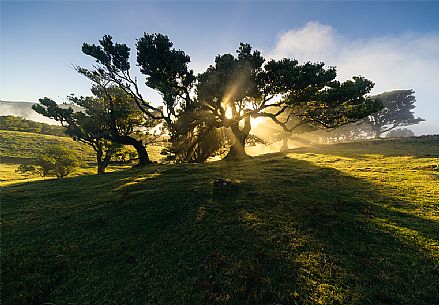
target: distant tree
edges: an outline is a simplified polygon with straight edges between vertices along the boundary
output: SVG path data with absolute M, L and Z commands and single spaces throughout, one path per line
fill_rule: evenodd
M 72 108 L 61 108 L 54 101 L 47 98 L 40 99 L 40 103 L 33 106 L 34 110 L 43 115 L 59 121 L 62 125 L 66 127 L 66 133 L 75 140 L 83 142 L 91 146 L 96 152 L 98 167 L 98 173 L 103 173 L 108 165 L 112 156 L 117 152 L 121 145 L 129 145 L 135 148 L 139 157 L 139 165 L 144 165 L 151 162 L 141 138 L 136 135 L 137 130 L 151 128 L 151 123 L 147 121 L 129 96 L 117 86 L 102 87 L 94 86 L 92 89 L 93 97 L 78 97 L 70 96 L 69 99 L 73 105 L 81 107 L 84 111 L 74 112 Z
M 329 144 L 329 143 L 348 142 L 364 139 L 369 139 L 372 135 L 372 131 L 371 126 L 360 121 L 355 123 L 348 124 L 335 129 L 325 131 L 321 130 L 314 131 L 309 134 L 310 138 L 312 138 L 314 142 Z
M 415 133 L 411 130 L 407 128 L 400 128 L 392 130 L 386 134 L 386 137 L 389 138 L 396 138 L 411 137 L 415 137 Z
M 416 118 L 412 111 L 415 107 L 414 103 L 416 101 L 413 90 L 393 90 L 395 91 L 385 92 L 373 97 L 381 100 L 384 106 L 384 108 L 380 111 L 372 114 L 363 120 L 364 122 L 370 125 L 373 131 L 375 138 L 380 138 L 381 134 L 392 130 L 398 127 L 414 125 L 426 120 L 420 118 Z
M 36 158 L 34 160 L 32 165 L 28 164 L 23 164 L 18 167 L 17 172 L 22 174 L 31 173 L 38 174 L 43 177 L 50 176 L 55 176 L 58 178 L 63 178 L 67 176 L 73 172 L 80 164 L 80 162 L 77 156 L 73 150 L 66 148 L 62 146 L 55 145 L 47 148 Z
M 266 120 L 262 127 L 265 135 L 264 140 L 269 144 L 279 141 L 283 141 L 280 150 L 281 152 L 289 149 L 289 144 L 288 144 L 290 140 L 297 140 L 297 138 L 302 136 L 303 134 L 318 130 L 320 130 L 319 127 L 312 123 L 302 124 L 299 125 L 300 119 L 296 118 L 292 109 L 288 109 L 278 116 L 278 120 L 284 122 L 287 129 L 300 125 L 290 131 L 286 130 L 272 120 Z M 258 132 L 257 128 L 255 132 Z

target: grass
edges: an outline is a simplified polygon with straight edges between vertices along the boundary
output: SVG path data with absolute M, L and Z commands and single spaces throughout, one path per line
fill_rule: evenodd
M 91 175 L 97 172 L 96 158 L 94 150 L 89 146 L 83 143 L 74 141 L 68 137 L 63 137 L 33 133 L 29 132 L 11 131 L 0 130 L 0 187 L 17 183 L 48 179 L 33 175 L 21 175 L 15 172 L 19 165 L 25 163 L 25 164 L 32 163 L 33 159 L 42 153 L 45 148 L 51 145 L 59 145 L 67 147 L 76 151 L 84 163 L 83 167 L 77 169 L 73 176 Z M 162 148 L 161 146 L 149 146 L 148 150 L 151 160 L 157 161 L 164 157 L 160 155 Z M 111 172 L 117 171 L 131 167 L 131 165 L 110 165 L 106 171 Z
M 82 143 L 73 141 L 70 137 L 62 137 L 25 132 L 0 130 L 0 163 L 23 163 L 28 162 L 43 152 L 46 147 L 50 145 L 60 145 L 79 151 L 84 161 L 91 162 L 95 162 L 95 154 L 92 148 Z
M 110 173 L 101 176 L 89 175 L 58 180 L 33 181 L 5 186 L 1 192 L 2 244 L 2 304 L 337 304 L 434 304 L 439 298 L 439 232 L 438 227 L 439 169 L 439 137 L 402 140 L 387 140 L 304 148 L 283 153 L 260 156 L 248 161 L 182 165 L 159 165 Z M 213 181 L 218 178 L 232 179 L 232 184 L 221 188 L 213 188 Z

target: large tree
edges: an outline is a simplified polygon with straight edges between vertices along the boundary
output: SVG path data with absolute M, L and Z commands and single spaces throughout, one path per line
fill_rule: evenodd
M 73 105 L 79 106 L 83 111 L 75 111 L 71 108 L 60 108 L 53 100 L 46 98 L 40 99 L 40 104 L 33 105 L 34 110 L 43 115 L 56 120 L 66 127 L 66 133 L 74 139 L 85 143 L 91 146 L 96 152 L 98 167 L 98 173 L 103 173 L 108 165 L 111 158 L 121 145 L 129 145 L 135 148 L 139 157 L 139 165 L 144 165 L 150 163 L 149 157 L 141 138 L 135 135 L 136 129 L 144 129 L 150 127 L 150 122 L 144 119 L 143 115 L 139 110 L 132 99 L 122 90 L 116 86 L 103 87 L 95 86 L 91 89 L 95 96 L 83 97 L 70 96 L 69 99 Z
M 419 117 L 416 118 L 412 110 L 416 107 L 414 104 L 416 100 L 413 90 L 396 90 L 392 91 L 386 92 L 373 97 L 381 100 L 384 106 L 384 108 L 380 111 L 372 114 L 363 120 L 364 122 L 370 125 L 373 131 L 375 138 L 380 138 L 381 134 L 402 126 L 407 126 L 417 124 L 425 120 Z
M 197 77 L 188 67 L 190 59 L 183 51 L 174 49 L 168 37 L 160 34 L 145 34 L 137 42 L 137 64 L 145 78 L 146 86 L 158 91 L 162 96 L 162 103 L 160 107 L 144 99 L 138 86 L 137 79 L 131 76 L 129 59 L 130 49 L 124 44 L 113 43 L 111 36 L 105 35 L 98 45 L 83 44 L 82 51 L 96 59 L 97 65 L 94 69 L 76 68 L 80 72 L 97 84 L 104 82 L 117 85 L 133 98 L 140 110 L 148 117 L 155 120 L 164 120 L 173 140 L 179 143 L 190 143 L 190 145 L 176 145 L 183 150 L 175 152 L 189 161 L 203 161 L 219 147 L 226 130 L 230 131 L 232 144 L 226 159 L 241 159 L 247 157 L 244 147 L 251 129 L 251 120 L 260 117 L 270 118 L 288 133 L 306 124 L 314 124 L 327 128 L 334 128 L 360 119 L 380 109 L 380 102 L 365 98 L 373 86 L 371 81 L 361 77 L 357 77 L 342 83 L 335 80 L 336 72 L 334 67 L 325 68 L 323 63 L 309 63 L 300 64 L 294 59 L 271 60 L 267 62 L 258 51 L 253 51 L 249 44 L 241 44 L 236 56 L 226 54 L 217 56 L 214 64 Z M 288 110 L 289 114 L 285 120 L 281 120 L 279 116 Z M 296 125 L 290 126 L 289 119 L 295 117 Z
M 299 64 L 297 60 L 287 59 L 265 61 L 258 51 L 252 51 L 251 46 L 247 44 L 241 44 L 236 57 L 230 54 L 218 56 L 215 61 L 215 65 L 210 66 L 207 71 L 199 76 L 198 91 L 198 104 L 209 113 L 209 119 L 217 127 L 227 127 L 231 129 L 234 141 L 225 159 L 241 159 L 247 157 L 244 149 L 246 140 L 251 130 L 251 120 L 256 118 L 263 117 L 271 119 L 286 132 L 302 129 L 307 125 L 318 126 L 325 128 L 333 128 L 356 121 L 381 108 L 380 101 L 366 97 L 373 86 L 373 82 L 361 77 L 355 77 L 351 80 L 341 83 L 335 80 L 336 72 L 334 67 L 325 68 L 323 63 L 309 63 Z

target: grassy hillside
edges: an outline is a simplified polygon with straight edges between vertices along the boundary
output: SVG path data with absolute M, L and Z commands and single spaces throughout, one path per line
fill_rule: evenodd
M 42 178 L 36 175 L 26 176 L 21 175 L 15 172 L 19 165 L 23 163 L 27 164 L 32 163 L 33 159 L 43 152 L 44 149 L 51 145 L 61 145 L 75 150 L 88 167 L 79 169 L 76 174 L 90 174 L 95 172 L 95 154 L 92 148 L 82 143 L 73 141 L 71 138 L 25 132 L 0 130 L 0 186 L 12 184 L 17 182 L 41 180 Z
M 0 162 L 5 163 L 13 163 L 28 162 L 33 158 L 40 154 L 48 145 L 61 145 L 78 151 L 85 160 L 83 161 L 94 162 L 95 158 L 95 154 L 92 148 L 82 143 L 73 141 L 71 138 L 25 132 L 0 130 Z
M 439 137 L 381 141 L 314 147 L 258 157 L 244 162 L 217 162 L 195 165 L 155 165 L 142 169 L 122 171 L 108 174 L 32 182 L 4 187 L 1 193 L 2 245 L 2 304 L 238 304 L 432 304 L 439 299 L 439 201 Z M 230 186 L 213 188 L 213 181 L 218 178 L 233 179 Z

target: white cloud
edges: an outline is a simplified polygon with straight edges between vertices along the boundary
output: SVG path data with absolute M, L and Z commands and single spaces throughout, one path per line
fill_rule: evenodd
M 376 37 L 364 39 L 349 39 L 341 35 L 329 25 L 324 25 L 317 22 L 309 22 L 303 27 L 290 30 L 280 35 L 274 48 L 265 55 L 269 58 L 277 58 L 290 57 L 295 58 L 302 62 L 307 61 L 318 62 L 322 61 L 329 65 L 337 66 L 338 80 L 346 80 L 355 75 L 362 75 L 376 83 L 371 94 L 375 94 L 396 89 L 415 89 L 417 101 L 416 115 L 424 118 L 428 121 L 410 128 L 419 134 L 426 133 L 439 133 L 439 108 L 437 91 L 439 87 L 439 33 L 420 34 L 416 33 L 406 33 L 395 36 Z

